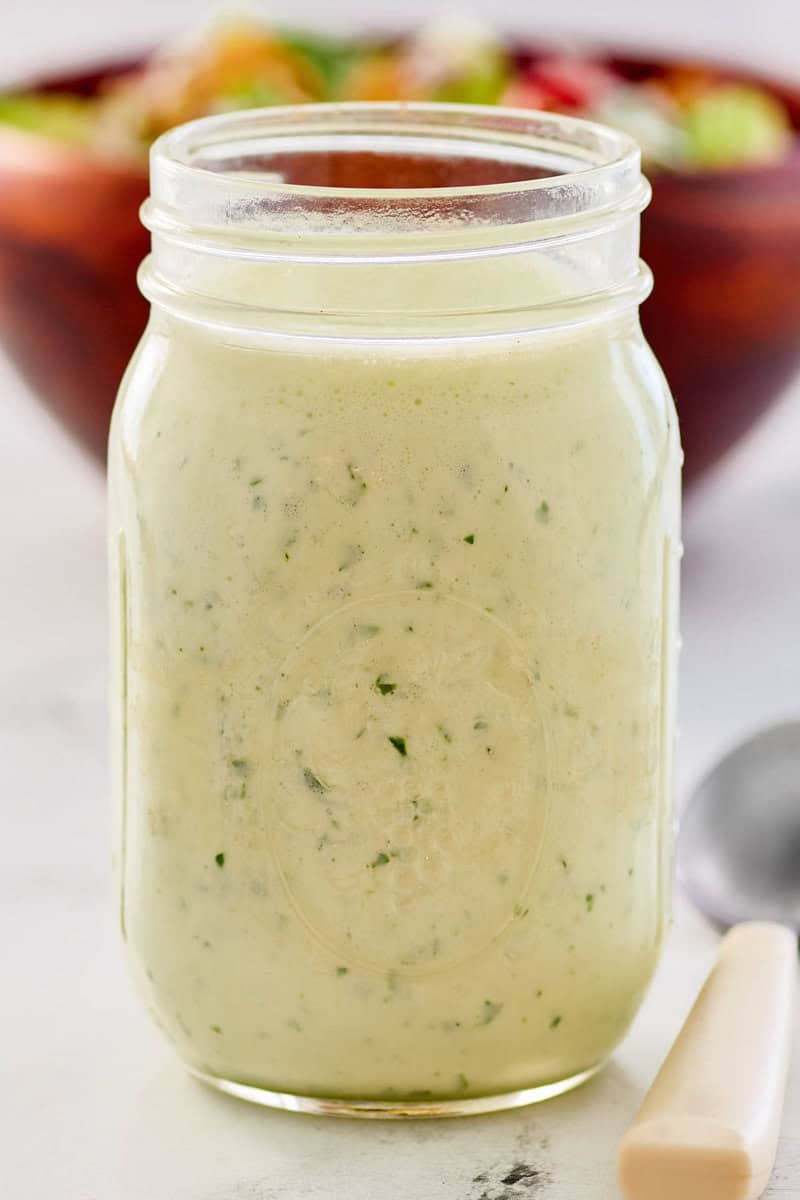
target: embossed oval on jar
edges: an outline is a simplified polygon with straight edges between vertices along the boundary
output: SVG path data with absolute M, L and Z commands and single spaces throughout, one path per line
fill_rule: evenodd
M 548 804 L 546 748 L 534 677 L 518 640 L 492 616 L 468 603 L 423 589 L 381 595 L 344 606 L 314 626 L 280 667 L 266 768 L 266 827 L 289 897 L 314 936 L 347 962 L 415 974 L 438 969 L 477 954 L 511 921 L 530 883 L 544 835 Z

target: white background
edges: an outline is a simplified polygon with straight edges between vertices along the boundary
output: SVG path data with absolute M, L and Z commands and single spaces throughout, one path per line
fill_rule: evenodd
M 500 1182 L 514 1162 L 526 1161 L 542 1170 L 536 1200 L 614 1200 L 613 1151 L 713 956 L 716 936 L 683 907 L 661 973 L 633 1033 L 610 1070 L 583 1091 L 533 1112 L 448 1124 L 386 1128 L 262 1113 L 208 1093 L 185 1078 L 130 997 L 117 952 L 108 881 L 109 822 L 106 796 L 104 490 L 102 477 L 40 410 L 8 367 L 0 361 L 0 751 L 3 789 L 0 798 L 0 1076 L 0 1195 L 5 1200 L 341 1200 L 515 1200 L 517 1193 Z M 800 390 L 796 387 L 753 436 L 689 502 L 685 530 L 680 779 L 681 797 L 721 751 L 753 728 L 800 711 Z M 716 51 L 800 75 L 800 3 L 796 0 L 635 2 L 631 0 L 561 0 L 551 5 L 517 0 L 504 6 L 507 24 L 539 31 L 557 28 Z M 143 0 L 123 6 L 98 0 L 5 0 L 0 6 L 0 75 L 142 45 L 202 12 L 191 0 Z M 795 1063 L 771 1200 L 800 1200 L 800 1063 Z M 293 19 L 350 12 L 363 16 L 367 3 L 297 3 L 270 6 Z M 371 5 L 372 24 L 392 25 L 391 5 Z M 429 6 L 407 0 L 395 10 L 407 19 Z
M 390 30 L 429 18 L 439 12 L 468 11 L 485 17 L 502 28 L 539 35 L 566 34 L 582 42 L 603 38 L 614 44 L 657 46 L 756 63 L 789 76 L 800 76 L 800 4 L 795 0 L 629 0 L 451 0 L 239 0 L 214 6 L 202 0 L 2 0 L 0 31 L 0 78 L 39 69 L 42 64 L 76 61 L 143 46 L 203 20 L 205 14 L 224 8 L 240 11 L 251 7 L 290 24 L 323 24 L 335 30 L 355 26 Z

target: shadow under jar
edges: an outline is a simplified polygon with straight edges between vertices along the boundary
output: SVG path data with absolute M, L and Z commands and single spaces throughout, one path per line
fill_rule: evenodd
M 152 196 L 143 210 L 153 244 L 140 276 L 153 315 L 121 387 L 111 438 L 111 555 L 116 635 L 115 730 L 122 929 L 137 978 L 158 1024 L 193 1072 L 221 1089 L 263 1103 L 307 1111 L 395 1116 L 473 1113 L 547 1098 L 587 1079 L 611 1053 L 634 1017 L 660 954 L 669 895 L 680 453 L 673 403 L 637 320 L 650 277 L 637 258 L 639 214 L 648 197 L 635 146 L 619 133 L 565 117 L 456 106 L 379 104 L 288 108 L 207 119 L 168 133 L 152 151 Z

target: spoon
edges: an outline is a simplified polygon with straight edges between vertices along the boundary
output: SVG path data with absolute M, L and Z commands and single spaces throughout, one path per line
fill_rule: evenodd
M 727 927 L 751 919 L 777 921 L 800 933 L 800 720 L 769 727 L 745 741 L 718 763 L 697 788 L 682 817 L 678 845 L 678 883 L 696 907 L 717 924 Z
M 797 934 L 800 927 L 800 722 L 791 722 L 760 732 L 725 757 L 702 782 L 685 810 L 678 841 L 678 880 L 689 897 L 713 922 L 731 928 L 721 943 L 717 961 L 634 1121 L 620 1143 L 618 1162 L 620 1184 L 627 1200 L 755 1200 L 767 1187 L 779 1134 L 797 992 Z

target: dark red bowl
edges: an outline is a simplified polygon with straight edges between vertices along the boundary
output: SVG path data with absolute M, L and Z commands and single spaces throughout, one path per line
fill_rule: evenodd
M 738 440 L 777 397 L 800 363 L 800 148 L 780 163 L 764 167 L 702 173 L 655 173 L 653 200 L 642 221 L 642 254 L 654 271 L 656 287 L 642 314 L 644 329 L 668 376 L 679 406 L 688 480 L 696 478 Z M 148 190 L 144 169 L 116 166 L 39 137 L 0 126 L 0 342 L 34 389 L 85 446 L 102 458 L 116 387 L 145 322 L 147 309 L 134 283 L 136 267 L 148 250 L 148 235 L 138 221 L 138 209 Z M 47 81 L 41 89 L 93 93 L 101 80 L 122 69 L 113 67 Z M 785 101 L 800 130 L 800 90 L 771 87 Z M 659 69 L 657 64 L 628 59 L 613 62 L 630 76 Z

